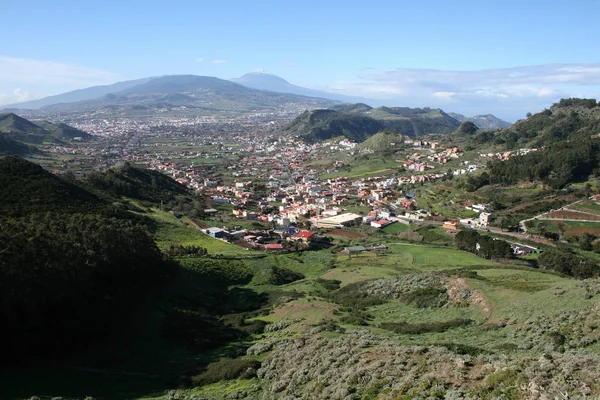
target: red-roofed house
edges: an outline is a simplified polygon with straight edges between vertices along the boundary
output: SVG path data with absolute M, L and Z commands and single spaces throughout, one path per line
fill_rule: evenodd
M 372 221 L 370 225 L 373 227 L 378 228 L 382 228 L 392 223 L 392 221 L 391 221 L 383 219 L 382 220 L 374 221 Z
M 310 242 L 316 233 L 306 230 L 300 230 L 298 233 L 293 235 L 292 238 L 295 240 L 301 240 L 306 243 Z
M 451 221 L 447 220 L 449 221 L 444 221 L 443 226 L 442 224 L 442 229 L 451 230 L 457 230 L 457 222 L 455 221 Z

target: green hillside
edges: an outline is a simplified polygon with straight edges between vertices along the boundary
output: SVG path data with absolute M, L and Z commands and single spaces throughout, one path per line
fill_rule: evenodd
M 167 273 L 168 267 L 152 238 L 148 235 L 146 225 L 142 218 L 117 208 L 74 183 L 53 175 L 37 165 L 16 157 L 1 157 L 0 162 L 0 307 L 0 324 L 11 327 L 7 340 L 0 343 L 1 350 L 4 355 L 2 363 L 43 358 L 58 359 L 111 333 L 123 322 L 140 294 Z
M 372 108 L 364 104 L 358 103 L 359 104 L 335 106 L 331 108 L 337 111 L 361 115 L 370 117 L 382 122 L 387 128 L 395 130 L 409 136 L 420 136 L 428 134 L 445 134 L 453 132 L 461 123 L 440 109 L 399 107 L 384 107 Z
M 392 152 L 404 148 L 404 140 L 407 139 L 407 136 L 390 130 L 384 130 L 386 131 L 379 132 L 373 135 L 360 144 L 361 149 L 369 149 L 376 152 Z
M 18 155 L 20 156 L 28 154 L 32 152 L 31 148 L 24 144 L 14 140 L 8 137 L 8 134 L 0 133 L 0 156 L 13 155 Z
M 35 139 L 29 139 L 34 137 L 44 136 L 48 134 L 47 130 L 32 122 L 13 113 L 2 113 L 0 116 L 0 132 L 6 133 L 15 139 L 22 138 L 33 140 L 35 141 Z
M 550 108 L 529 116 L 525 120 L 520 120 L 508 128 L 494 132 L 481 132 L 474 137 L 473 144 L 483 144 L 490 143 L 502 146 L 509 150 L 522 147 L 539 147 L 565 140 L 580 140 L 600 134 L 600 108 L 595 99 L 562 99 L 559 103 L 553 104 Z
M 85 132 L 73 127 L 63 123 L 53 123 L 46 121 L 37 121 L 36 119 L 35 123 L 39 126 L 47 130 L 54 137 L 60 139 L 69 139 L 80 138 L 83 140 L 89 140 L 93 138 L 93 136 Z
M 283 128 L 283 132 L 292 135 L 297 135 L 309 142 L 314 142 L 326 140 L 334 137 L 343 136 L 360 142 L 384 128 L 383 123 L 366 116 L 343 113 L 331 110 L 317 110 L 313 111 L 306 111 L 297 117 Z
M 24 216 L 34 212 L 46 212 L 50 211 L 73 212 L 85 210 L 97 209 L 103 203 L 99 198 L 76 185 L 60 178 L 45 170 L 40 166 L 20 158 L 6 156 L 8 157 L 0 157 L 0 196 L 2 200 L 0 204 L 0 210 L 3 215 Z
M 115 167 L 103 172 L 94 172 L 89 174 L 85 179 L 84 183 L 89 185 L 95 189 L 106 192 L 118 197 L 123 196 L 136 199 L 154 202 L 169 201 L 175 196 L 189 194 L 186 188 L 167 176 L 157 171 L 149 170 L 136 167 L 126 162 L 123 166 Z
M 65 139 L 70 140 L 78 137 L 88 141 L 92 136 L 82 131 L 62 123 L 57 124 L 46 121 L 38 121 L 32 122 L 13 113 L 4 113 L 0 115 L 0 133 L 4 133 L 14 140 L 25 143 L 37 144 L 52 143 L 61 143 Z
M 350 139 L 361 142 L 370 136 L 384 129 L 394 130 L 408 136 L 420 136 L 428 134 L 446 134 L 451 133 L 459 127 L 460 123 L 440 109 L 397 107 L 385 107 L 373 108 L 365 104 L 359 103 L 348 105 L 336 105 L 327 110 L 318 110 L 303 113 L 283 128 L 283 132 L 299 136 L 310 142 L 324 140 L 338 136 L 345 136 Z
M 363 103 L 358 103 L 354 104 L 343 104 L 337 105 L 330 107 L 330 109 L 338 112 L 349 113 L 362 113 L 367 112 L 373 109 L 373 107 Z

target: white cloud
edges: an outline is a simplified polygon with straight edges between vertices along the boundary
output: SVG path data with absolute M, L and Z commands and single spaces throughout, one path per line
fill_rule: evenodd
M 28 92 L 23 91 L 21 88 L 16 88 L 13 92 L 14 97 L 16 98 L 17 102 L 22 102 L 26 101 L 30 99 L 30 93 Z
M 454 92 L 448 92 L 443 91 L 439 92 L 434 92 L 433 95 L 435 97 L 446 100 L 452 100 L 452 97 L 457 94 Z
M 195 61 L 201 63 L 205 61 L 205 59 L 201 57 L 197 58 L 196 57 Z
M 0 81 L 4 81 L 50 85 L 65 85 L 90 86 L 94 85 L 109 84 L 119 80 L 120 77 L 116 74 L 99 69 L 70 64 L 51 61 L 0 56 Z
M 227 60 L 217 59 L 215 60 L 213 60 L 212 63 L 217 64 L 224 64 L 229 62 Z
M 506 118 L 512 119 L 523 116 L 526 111 L 535 112 L 547 107 L 562 97 L 577 97 L 594 95 L 600 88 L 600 63 L 588 64 L 555 64 L 509 68 L 466 71 L 400 68 L 386 71 L 375 70 L 370 67 L 362 68 L 355 81 L 340 82 L 330 87 L 329 91 L 378 99 L 389 105 L 444 107 L 449 111 L 456 111 L 448 108 L 449 104 L 459 112 L 482 113 L 493 113 L 497 110 L 501 110 Z
M 122 79 L 119 75 L 100 69 L 52 61 L 10 57 L 0 55 L 0 90 L 6 94 L 0 97 L 1 104 L 20 102 L 77 89 L 98 85 L 111 84 Z

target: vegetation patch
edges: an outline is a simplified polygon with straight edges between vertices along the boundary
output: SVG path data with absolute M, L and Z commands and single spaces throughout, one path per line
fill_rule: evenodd
M 470 325 L 473 321 L 470 319 L 452 319 L 454 320 L 436 322 L 422 323 L 394 322 L 381 323 L 380 327 L 393 332 L 403 334 L 420 334 L 437 332 L 435 333 L 444 332 L 451 329 Z
M 430 287 L 428 288 L 419 288 L 410 292 L 401 294 L 399 297 L 400 302 L 420 308 L 443 307 L 448 301 L 448 295 L 445 288 L 438 288 Z
M 191 383 L 195 386 L 201 386 L 226 380 L 243 379 L 249 379 L 255 377 L 257 369 L 261 367 L 261 362 L 255 359 L 222 359 L 206 366 L 202 373 L 191 377 Z
M 259 267 L 255 268 L 254 276 L 251 282 L 252 285 L 282 285 L 294 282 L 305 278 L 304 274 L 288 269 L 275 266 L 267 266 L 263 267 Z

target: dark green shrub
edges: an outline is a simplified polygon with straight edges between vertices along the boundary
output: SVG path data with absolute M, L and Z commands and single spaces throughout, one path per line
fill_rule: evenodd
M 191 378 L 192 384 L 196 386 L 201 386 L 225 380 L 244 379 L 249 379 L 256 376 L 256 371 L 261 365 L 260 361 L 253 359 L 222 359 L 208 365 L 202 373 Z
M 347 315 L 340 318 L 340 322 L 348 324 L 363 326 L 367 326 L 368 322 L 360 316 L 359 315 L 349 314 L 351 315 Z
M 340 287 L 341 281 L 337 280 L 331 280 L 319 278 L 315 280 L 315 282 L 325 288 L 325 289 L 330 291 L 339 289 Z
M 381 295 L 367 294 L 362 289 L 365 282 L 358 282 L 356 283 L 350 284 L 328 295 L 329 300 L 350 309 L 361 310 L 368 307 L 385 303 L 387 300 Z
M 454 343 L 442 343 L 438 345 L 446 348 L 454 353 L 462 355 L 466 355 L 477 356 L 477 355 L 487 353 L 485 350 L 477 347 L 464 344 Z
M 408 305 L 411 305 L 420 308 L 441 307 L 448 302 L 448 296 L 445 288 L 420 288 L 411 292 L 400 295 L 400 301 Z

